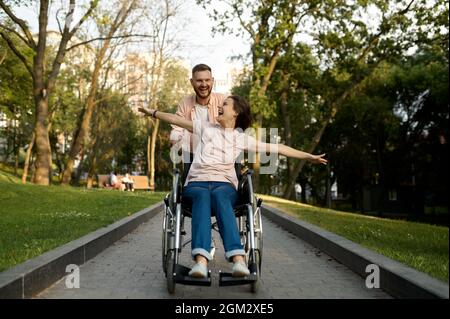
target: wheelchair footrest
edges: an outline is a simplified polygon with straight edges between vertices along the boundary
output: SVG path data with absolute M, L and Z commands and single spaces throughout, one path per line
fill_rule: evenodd
M 208 271 L 208 277 L 206 278 L 196 278 L 189 276 L 189 272 L 191 269 L 182 265 L 177 264 L 176 266 L 175 273 L 175 279 L 176 283 L 187 285 L 207 286 L 211 286 L 211 280 L 210 271 Z
M 250 275 L 242 277 L 233 277 L 231 273 L 226 273 L 220 272 L 219 286 L 228 286 L 241 285 L 250 284 L 255 282 L 259 279 L 256 273 L 250 273 Z

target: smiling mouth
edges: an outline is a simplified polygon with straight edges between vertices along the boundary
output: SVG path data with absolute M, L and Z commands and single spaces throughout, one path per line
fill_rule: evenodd
M 221 115 L 223 115 L 223 110 L 219 110 L 218 113 L 219 117 Z

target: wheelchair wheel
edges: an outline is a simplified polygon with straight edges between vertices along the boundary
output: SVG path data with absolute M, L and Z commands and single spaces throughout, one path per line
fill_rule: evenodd
M 167 209 L 166 209 L 163 216 L 162 229 L 162 267 L 165 273 L 166 273 L 166 264 L 168 245 L 168 221 L 169 219 L 167 215 Z
M 256 248 L 258 249 L 259 255 L 259 269 L 257 270 L 261 271 L 261 263 L 263 248 L 263 232 L 262 219 L 261 212 L 262 211 L 258 210 L 256 215 L 255 216 L 255 234 Z
M 261 257 L 260 252 L 261 251 L 257 250 L 255 252 L 255 260 L 251 260 L 254 258 L 250 258 L 250 263 L 254 263 L 257 274 L 257 279 L 255 282 L 251 283 L 251 292 L 253 293 L 257 293 L 259 289 L 260 284 L 260 280 L 261 274 L 260 276 Z
M 172 294 L 175 292 L 175 288 L 176 284 L 174 274 L 174 268 L 175 260 L 174 251 L 170 249 L 167 253 L 166 262 L 166 272 L 167 288 L 169 293 Z

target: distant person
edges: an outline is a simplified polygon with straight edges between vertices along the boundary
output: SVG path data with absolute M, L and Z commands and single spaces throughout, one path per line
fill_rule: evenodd
M 125 185 L 123 184 L 122 183 L 117 176 L 117 175 L 115 171 L 113 171 L 110 175 L 110 184 L 113 189 L 123 190 L 125 189 Z
M 122 184 L 124 184 L 126 192 L 127 191 L 134 191 L 134 181 L 127 172 L 125 176 L 122 180 Z
M 295 197 L 297 201 L 301 199 L 301 196 L 302 188 L 300 184 L 296 183 L 295 186 Z

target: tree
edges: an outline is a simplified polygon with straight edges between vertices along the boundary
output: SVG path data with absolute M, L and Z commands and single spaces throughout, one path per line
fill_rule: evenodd
M 323 89 L 325 116 L 319 121 L 320 125 L 313 138 L 306 149 L 309 152 L 314 152 L 326 128 L 335 117 L 340 108 L 348 98 L 360 92 L 370 79 L 371 74 L 375 71 L 382 61 L 392 61 L 406 54 L 408 50 L 416 45 L 421 46 L 448 41 L 448 28 L 443 25 L 442 15 L 446 12 L 444 1 L 437 1 L 429 8 L 430 4 L 426 1 L 414 1 L 393 2 L 367 1 L 360 5 L 347 7 L 337 10 L 342 16 L 338 18 L 330 14 L 326 10 L 320 13 L 323 20 L 315 24 L 318 44 L 317 49 L 320 60 L 324 62 L 324 67 L 328 66 Z M 306 162 L 300 161 L 293 170 L 292 177 L 284 194 L 286 198 L 291 196 L 297 177 Z M 375 8 L 381 17 L 378 24 L 374 27 L 364 22 L 370 14 L 368 8 Z
M 151 109 L 157 109 L 164 105 L 164 101 L 158 100 L 158 91 L 160 90 L 162 77 L 165 73 L 165 69 L 169 58 L 178 46 L 176 39 L 176 35 L 171 37 L 168 29 L 170 20 L 174 18 L 181 5 L 169 0 L 165 0 L 163 6 L 157 5 L 151 12 L 149 19 L 153 33 L 153 39 L 151 48 L 152 64 L 149 71 L 150 75 L 151 83 L 149 91 Z M 158 119 L 154 119 L 148 118 L 148 126 L 151 131 L 147 140 L 147 157 L 149 180 L 149 185 L 151 190 L 155 190 L 155 159 L 156 141 L 158 137 L 159 127 L 160 123 Z
M 89 130 L 92 117 L 96 104 L 96 100 L 99 78 L 107 52 L 116 33 L 123 27 L 125 22 L 137 5 L 137 0 L 131 2 L 123 0 L 118 2 L 118 6 L 113 9 L 111 16 L 107 13 L 101 14 L 97 17 L 98 25 L 100 32 L 100 37 L 106 39 L 100 43 L 102 44 L 95 56 L 94 68 L 91 77 L 89 94 L 86 101 L 86 104 L 80 125 L 75 134 L 69 154 L 69 158 L 64 171 L 61 184 L 66 185 L 70 183 L 72 176 L 73 169 L 76 158 L 85 147 L 89 137 Z
M 294 37 L 305 18 L 321 6 L 321 1 L 283 0 L 272 0 L 246 1 L 235 0 L 228 2 L 228 7 L 223 13 L 214 9 L 210 16 L 217 24 L 214 31 L 234 33 L 250 38 L 250 43 L 252 78 L 249 96 L 249 100 L 256 118 L 256 127 L 261 129 L 264 118 L 270 118 L 274 112 L 274 105 L 268 99 L 266 93 L 281 53 L 292 44 Z M 259 186 L 259 157 L 257 156 L 254 164 L 255 174 L 254 178 L 256 190 Z M 227 24 L 234 20 L 239 21 L 241 29 L 236 31 Z M 205 8 L 211 5 L 211 0 L 196 0 Z M 257 129 L 257 139 L 261 138 L 259 129 Z
M 88 9 L 78 22 L 72 26 L 72 22 L 75 10 L 76 0 L 70 0 L 66 11 L 64 27 L 61 31 L 61 38 L 55 58 L 53 60 L 51 69 L 46 72 L 45 65 L 47 42 L 47 27 L 49 15 L 49 7 L 50 1 L 46 0 L 41 0 L 39 7 L 39 30 L 36 41 L 31 32 L 26 22 L 15 15 L 10 7 L 2 0 L 0 0 L 0 6 L 2 10 L 19 29 L 19 31 L 2 23 L 0 26 L 0 36 L 5 40 L 9 47 L 23 63 L 33 79 L 33 93 L 35 104 L 35 114 L 36 118 L 34 131 L 36 150 L 35 176 L 34 183 L 41 185 L 49 185 L 49 178 L 52 164 L 51 151 L 48 130 L 49 111 L 48 104 L 49 98 L 53 92 L 56 82 L 66 51 L 69 42 L 79 28 L 90 15 L 98 3 L 98 0 L 91 1 Z M 20 39 L 27 48 L 24 50 L 14 44 L 14 38 Z M 31 50 L 34 56 L 33 61 L 28 60 L 26 50 Z M 12 38 L 6 31 L 15 35 Z
M 112 166 L 113 160 L 119 168 L 125 163 L 132 170 L 131 164 L 135 156 L 137 148 L 136 144 L 143 139 L 144 133 L 139 128 L 138 116 L 134 114 L 127 101 L 127 96 L 118 92 L 107 89 L 98 91 L 97 98 L 98 103 L 93 114 L 93 119 L 90 124 L 91 126 L 92 137 L 88 145 L 86 145 L 87 152 L 86 153 L 87 160 L 82 165 L 88 172 L 87 188 L 92 187 L 94 177 L 97 172 L 113 171 L 117 168 Z
M 448 60 L 443 50 L 434 48 L 420 51 L 412 56 L 403 58 L 393 63 L 384 62 L 371 78 L 371 82 L 359 94 L 348 99 L 327 129 L 322 139 L 322 146 L 331 150 L 330 155 L 333 159 L 332 168 L 337 176 L 339 191 L 349 198 L 354 210 L 360 210 L 364 208 L 362 197 L 363 191 L 371 191 L 371 206 L 364 209 L 413 214 L 422 219 L 424 206 L 435 207 L 448 207 L 448 184 L 446 180 L 448 173 L 448 118 Z M 388 195 L 393 191 L 399 194 L 399 204 L 393 207 Z
M 320 61 L 318 68 L 320 80 L 315 91 L 303 90 L 309 101 L 320 112 L 313 117 L 315 123 L 306 123 L 310 128 L 315 130 L 308 143 L 304 143 L 302 148 L 311 153 L 315 151 L 327 126 L 333 121 L 337 113 L 347 99 L 358 94 L 371 79 L 371 75 L 383 61 L 391 61 L 399 58 L 416 46 L 448 45 L 448 28 L 444 23 L 448 10 L 442 0 L 431 3 L 426 1 L 360 1 L 356 2 L 344 1 L 322 1 L 318 3 L 295 3 L 306 13 L 295 31 L 299 36 L 285 42 L 278 54 L 278 59 L 271 77 L 271 82 L 277 69 L 284 75 L 276 80 L 284 83 L 279 86 L 285 87 L 275 99 L 270 93 L 270 82 L 264 98 L 273 101 L 280 101 L 278 108 L 286 116 L 292 117 L 291 113 L 283 111 L 289 100 L 289 95 L 294 96 L 297 92 L 285 85 L 297 79 L 291 75 L 291 70 L 295 70 L 295 65 L 287 63 L 280 64 L 280 56 L 291 53 L 296 41 L 304 41 L 299 35 L 306 39 L 313 55 Z M 239 19 L 243 32 L 250 32 L 255 25 L 262 25 L 255 21 L 270 21 L 269 26 L 276 26 L 277 17 L 282 13 L 271 11 L 273 3 L 268 1 L 261 1 L 265 6 L 263 11 L 254 10 L 246 14 L 235 5 L 233 10 L 224 15 L 216 14 L 219 28 L 229 30 L 228 22 L 232 19 Z M 291 172 L 284 196 L 290 197 L 299 174 L 304 166 L 305 161 L 299 161 Z M 271 70 L 270 59 L 260 61 L 258 68 L 253 65 L 253 75 L 260 68 Z M 285 132 L 289 131 L 289 122 L 293 123 L 290 118 L 285 118 L 284 123 Z M 289 33 L 289 24 L 280 24 L 280 30 Z M 259 40 L 251 37 L 251 51 Z M 260 109 L 260 105 L 250 97 L 253 107 Z M 287 143 L 292 135 L 286 133 Z M 262 52 L 271 52 L 269 43 L 268 49 Z M 283 39 L 280 35 L 276 40 Z M 303 57 L 297 56 L 297 61 Z M 279 5 L 285 4 L 280 0 Z M 250 8 L 251 4 L 244 5 Z M 254 34 L 259 36 L 261 32 Z
M 6 42 L 0 38 L 0 52 L 5 52 L 2 55 L 0 67 L 0 111 L 6 118 L 7 125 L 2 134 L 6 142 L 6 148 L 4 154 L 4 160 L 6 163 L 12 154 L 15 162 L 14 169 L 16 175 L 19 164 L 19 156 L 21 148 L 23 147 L 31 133 L 33 119 L 32 118 L 33 113 L 32 111 L 33 101 L 30 75 L 21 62 L 8 48 Z M 22 44 L 18 42 L 15 45 L 19 46 Z

